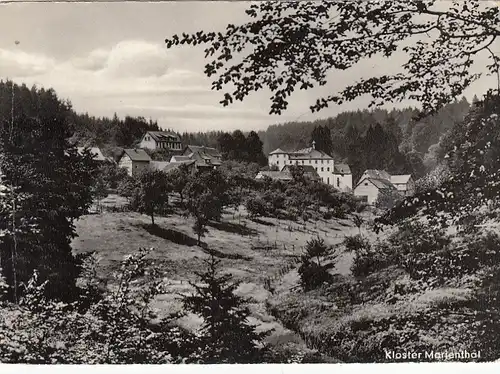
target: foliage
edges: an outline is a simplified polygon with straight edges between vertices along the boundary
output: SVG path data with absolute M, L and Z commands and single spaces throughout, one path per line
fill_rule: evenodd
M 118 118 L 116 114 L 112 118 L 91 116 L 87 113 L 83 114 L 78 114 L 72 111 L 68 113 L 68 118 L 71 124 L 72 137 L 72 141 L 83 146 L 91 146 L 120 147 L 127 148 L 134 147 L 140 140 L 147 131 L 160 131 L 157 122 L 149 121 L 142 117 L 135 117 L 127 116 L 123 119 Z
M 314 142 L 316 150 L 324 152 L 329 155 L 332 155 L 333 149 L 332 139 L 330 129 L 326 126 L 318 126 L 314 128 L 311 134 L 311 143 Z
M 168 177 L 169 182 L 171 187 L 173 191 L 179 194 L 181 200 L 181 204 L 185 203 L 184 202 L 184 196 L 183 191 L 185 187 L 189 180 L 190 175 L 188 169 L 186 165 L 181 165 L 180 167 L 169 172 Z
M 252 130 L 246 137 L 240 130 L 236 130 L 232 134 L 226 133 L 221 134 L 218 139 L 218 146 L 222 153 L 223 159 L 254 163 L 261 165 L 267 165 L 267 159 L 263 152 L 263 145 L 257 133 Z
M 205 57 L 212 59 L 205 65 L 205 75 L 215 78 L 211 88 L 221 90 L 225 87 L 234 87 L 233 91 L 225 91 L 221 103 L 226 105 L 243 100 L 253 92 L 267 88 L 272 91 L 270 114 L 281 114 L 288 106 L 288 99 L 296 89 L 305 90 L 327 84 L 327 74 L 332 70 L 350 70 L 367 58 L 377 55 L 389 59 L 398 53 L 404 53 L 408 58 L 395 73 L 364 78 L 326 97 L 320 98 L 310 108 L 314 112 L 333 104 L 341 104 L 367 94 L 372 97 L 371 106 L 393 101 L 411 99 L 421 102 L 425 112 L 433 112 L 459 95 L 482 75 L 470 68 L 479 56 L 486 54 L 491 62 L 485 66 L 491 74 L 499 74 L 499 58 L 489 49 L 499 34 L 499 12 L 497 6 L 476 0 L 463 5 L 461 1 L 454 1 L 444 8 L 436 1 L 415 1 L 371 2 L 265 2 L 250 5 L 246 13 L 252 19 L 240 25 L 228 25 L 225 32 L 198 31 L 192 34 L 174 35 L 166 39 L 167 48 L 184 44 L 206 44 Z M 423 34 L 429 37 L 409 44 L 408 40 Z
M 398 204 L 399 202 L 403 200 L 403 196 L 395 189 L 380 189 L 375 205 L 378 208 L 386 210 L 392 208 Z
M 203 324 L 198 340 L 199 351 L 197 353 L 196 362 L 208 364 L 235 363 L 253 363 L 261 361 L 263 340 L 270 332 L 257 332 L 255 326 L 249 324 L 248 318 L 250 314 L 249 308 L 244 305 L 250 301 L 234 294 L 239 284 L 232 281 L 230 274 L 219 274 L 220 261 L 213 256 L 206 261 L 207 269 L 203 272 L 196 272 L 201 284 L 191 283 L 195 290 L 193 294 L 184 296 L 182 300 L 185 310 L 196 314 L 203 318 Z
M 322 259 L 331 253 L 331 247 L 326 245 L 323 239 L 319 238 L 314 238 L 306 243 L 305 252 L 301 258 L 301 264 L 298 270 L 300 278 L 300 282 L 302 289 L 306 292 L 317 288 L 326 282 L 330 281 L 331 277 L 327 270 L 332 266 L 321 263 Z
M 114 189 L 118 188 L 119 183 L 125 178 L 127 177 L 127 169 L 118 167 L 116 163 L 106 161 L 101 163 L 99 167 L 98 173 L 105 185 L 109 189 Z
M 248 212 L 249 213 L 251 218 L 255 218 L 259 216 L 264 216 L 267 214 L 266 203 L 264 200 L 258 197 L 251 197 L 246 199 L 245 207 Z
M 456 126 L 446 148 L 448 156 L 447 161 L 448 177 L 444 174 L 436 189 L 421 190 L 413 196 L 407 198 L 377 221 L 379 230 L 383 225 L 397 223 L 420 212 L 435 224 L 446 226 L 456 223 L 468 216 L 475 210 L 498 200 L 498 177 L 499 173 L 498 164 L 500 145 L 497 137 L 499 126 L 500 101 L 498 95 L 486 95 L 483 102 L 477 102 L 464 121 Z
M 49 296 L 70 300 L 74 295 L 76 280 L 78 276 L 78 264 L 71 251 L 70 240 L 75 236 L 74 221 L 87 212 L 92 202 L 92 193 L 91 186 L 95 178 L 96 166 L 91 154 L 87 149 L 81 156 L 75 147 L 69 143 L 68 138 L 71 134 L 67 119 L 70 108 L 69 104 L 59 99 L 53 90 L 32 89 L 2 82 L 0 86 L 0 107 L 4 114 L 0 134 L 0 143 L 2 182 L 10 187 L 10 201 L 16 203 L 0 207 L 0 229 L 4 234 L 1 241 L 1 260 L 5 277 L 11 288 L 10 297 L 14 299 L 20 282 L 26 282 L 30 277 L 34 269 L 38 269 L 41 279 L 50 281 L 45 290 Z M 30 224 L 36 225 L 36 231 L 16 229 Z
M 137 207 L 139 211 L 148 214 L 151 218 L 152 225 L 155 225 L 154 218 L 155 214 L 160 214 L 164 212 L 166 207 L 168 204 L 168 194 L 171 188 L 168 177 L 163 171 L 146 169 L 139 174 L 136 186 L 137 186 L 136 194 L 138 205 Z
M 189 180 L 184 189 L 183 193 L 186 198 L 186 208 L 189 214 L 195 218 L 195 223 L 193 228 L 198 237 L 198 245 L 201 245 L 201 238 L 206 231 L 206 225 L 211 220 L 220 220 L 224 206 L 230 202 L 228 191 L 228 184 L 223 174 L 217 170 L 211 170 L 204 172 L 199 172 Z
M 343 242 L 343 243 L 345 247 L 348 252 L 357 252 L 369 246 L 369 244 L 368 240 L 358 233 L 357 235 L 351 236 L 346 236 Z
M 26 284 L 22 299 L 19 305 L 5 303 L 1 305 L 0 333 L 2 337 L 0 348 L 0 360 L 5 363 L 53 364 L 87 364 L 174 363 L 183 361 L 181 346 L 191 338 L 177 328 L 168 325 L 169 319 L 153 325 L 152 320 L 155 316 L 149 305 L 162 288 L 155 272 L 149 274 L 139 289 L 134 284 L 138 277 L 144 275 L 149 250 L 141 249 L 137 253 L 127 257 L 123 260 L 115 289 L 104 294 L 102 298 L 83 311 L 79 310 L 77 302 L 69 304 L 46 299 L 44 290 L 48 282 L 40 283 L 37 271 Z M 157 344 L 166 341 L 170 344 L 163 346 Z

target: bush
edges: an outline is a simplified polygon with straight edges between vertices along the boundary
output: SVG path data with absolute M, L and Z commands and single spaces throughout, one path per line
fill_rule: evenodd
M 375 206 L 380 209 L 386 210 L 391 209 L 397 205 L 397 204 L 403 200 L 403 196 L 396 190 L 392 190 L 384 189 L 382 191 L 381 189 L 375 204 Z
M 346 236 L 343 243 L 346 248 L 347 251 L 351 252 L 355 252 L 369 246 L 369 241 L 359 234 L 356 235 L 352 236 Z
M 300 278 L 300 282 L 302 289 L 306 292 L 317 288 L 331 280 L 331 277 L 327 270 L 324 266 L 321 266 L 307 258 L 303 258 L 302 262 L 298 270 Z
M 326 245 L 323 239 L 318 238 L 314 238 L 306 243 L 305 253 L 302 257 L 301 265 L 298 270 L 301 286 L 304 291 L 308 291 L 314 289 L 331 280 L 331 277 L 327 270 L 331 265 L 327 266 L 322 263 L 322 259 L 331 252 L 331 247 Z
M 255 218 L 259 216 L 265 216 L 267 212 L 266 208 L 266 204 L 264 200 L 258 197 L 251 197 L 246 200 L 245 206 L 248 212 L 252 218 Z
M 362 241 L 355 244 L 357 246 L 351 268 L 352 273 L 356 276 L 366 276 L 383 269 L 387 268 L 387 267 L 396 263 L 397 253 L 385 242 L 379 242 L 374 246 L 370 245 L 367 241 Z M 349 244 L 352 245 L 354 241 Z

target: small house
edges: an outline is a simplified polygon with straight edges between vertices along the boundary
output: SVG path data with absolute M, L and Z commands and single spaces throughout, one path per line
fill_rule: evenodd
M 390 177 L 391 182 L 402 195 L 406 197 L 406 196 L 410 196 L 414 194 L 415 190 L 415 184 L 411 175 L 410 174 L 407 174 L 403 175 L 391 175 L 391 179 Z
M 359 179 L 360 180 L 354 189 L 354 196 L 361 198 L 365 202 L 373 206 L 377 200 L 379 195 L 383 190 L 391 191 L 397 191 L 395 187 L 389 180 L 367 177 Z
M 198 146 L 188 145 L 184 150 L 182 156 L 173 156 L 171 161 L 184 161 L 186 160 L 182 157 L 186 157 L 190 160 L 194 160 L 196 163 L 196 168 L 199 170 L 203 170 L 216 169 L 221 165 L 222 161 L 222 156 L 218 150 L 212 147 Z
M 141 172 L 141 171 L 150 167 L 151 157 L 142 149 L 123 149 L 122 153 L 118 162 L 118 166 L 127 169 L 129 176 L 135 176 Z

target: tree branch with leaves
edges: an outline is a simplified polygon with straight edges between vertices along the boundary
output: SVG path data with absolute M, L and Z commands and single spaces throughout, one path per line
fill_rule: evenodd
M 402 64 L 400 72 L 363 78 L 325 97 L 320 97 L 309 107 L 313 113 L 334 104 L 341 104 L 365 95 L 371 95 L 370 107 L 407 99 L 419 101 L 425 114 L 432 113 L 461 94 L 485 73 L 473 71 L 472 66 L 481 54 L 486 54 L 491 62 L 482 68 L 497 77 L 497 89 L 500 89 L 499 56 L 490 50 L 500 35 L 500 14 L 497 6 L 480 0 L 444 2 L 407 0 L 373 2 L 355 1 L 344 2 L 306 1 L 296 2 L 268 1 L 251 4 L 246 12 L 251 20 L 240 25 L 228 24 L 224 32 L 202 31 L 191 34 L 174 35 L 166 39 L 166 47 L 205 44 L 205 58 L 209 59 L 204 71 L 208 77 L 213 77 L 212 90 L 225 90 L 221 102 L 225 107 L 237 100 L 242 101 L 253 92 L 267 89 L 272 92 L 270 114 L 280 114 L 287 109 L 290 98 L 295 90 L 304 90 L 327 85 L 329 71 L 346 71 L 375 55 L 391 60 L 398 52 L 406 55 L 406 61 Z

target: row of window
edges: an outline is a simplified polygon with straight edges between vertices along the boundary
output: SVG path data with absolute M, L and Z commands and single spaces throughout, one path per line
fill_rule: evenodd
M 157 144 L 157 148 L 168 149 L 180 149 L 182 148 L 180 143 L 174 143 L 158 142 Z
M 325 167 L 320 167 L 321 172 L 324 172 L 325 171 Z M 330 172 L 330 167 L 326 167 L 326 171 L 329 172 Z M 279 164 L 279 160 L 278 162 L 277 160 L 276 165 L 279 166 L 280 162 Z M 315 170 L 318 171 L 319 167 L 315 167 Z M 298 163 L 295 164 L 298 165 Z M 333 168 L 332 169 L 333 171 Z
M 295 160 L 295 164 L 299 165 L 297 164 L 301 163 L 299 164 L 304 165 L 307 163 L 303 160 Z M 333 160 L 319 160 L 321 161 L 320 164 L 324 164 L 324 163 L 328 164 L 329 163 L 333 163 Z M 308 160 L 307 164 L 311 165 L 312 164 L 313 164 L 312 160 Z M 289 165 L 290 164 L 294 164 L 292 160 L 288 160 Z M 314 164 L 318 164 L 318 160 L 314 160 Z M 287 160 L 284 160 L 283 163 L 285 165 L 287 164 Z M 278 160 L 276 162 L 279 166 L 280 161 Z
M 320 165 L 321 164 L 327 163 L 325 164 L 331 163 L 334 161 L 332 160 L 319 160 L 320 161 Z M 308 164 L 313 164 L 312 160 L 308 160 Z M 301 164 L 304 165 L 305 163 L 305 161 L 303 160 L 301 160 Z M 314 164 L 318 164 L 318 160 L 315 160 L 314 159 Z M 289 160 L 289 164 L 291 164 L 294 162 L 291 160 Z M 287 160 L 284 160 L 283 163 L 286 164 Z M 296 164 L 297 163 L 300 161 L 296 160 Z M 279 160 L 276 162 L 279 163 Z

